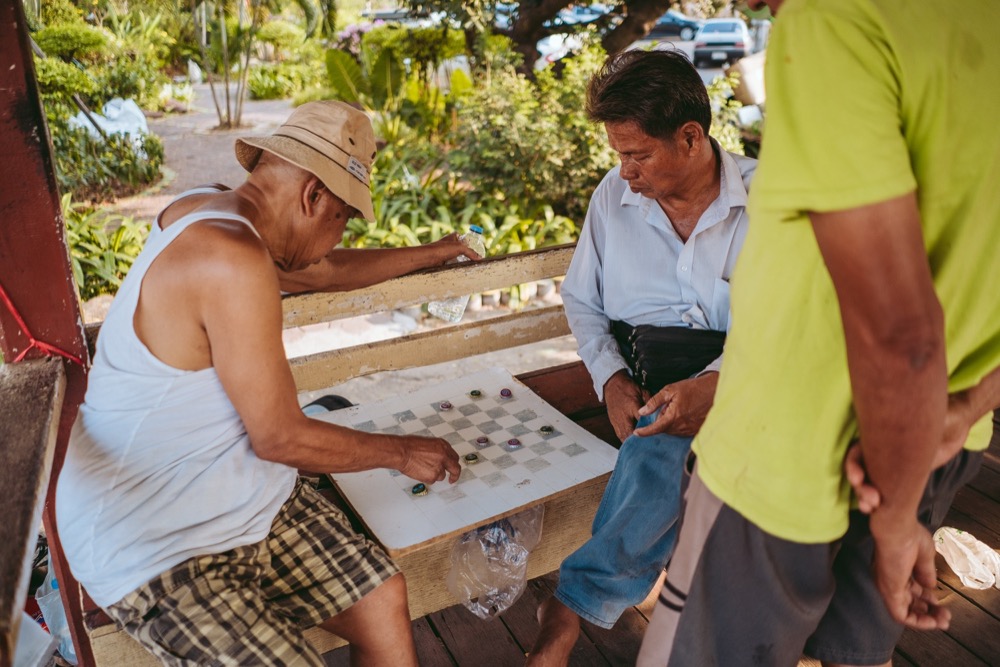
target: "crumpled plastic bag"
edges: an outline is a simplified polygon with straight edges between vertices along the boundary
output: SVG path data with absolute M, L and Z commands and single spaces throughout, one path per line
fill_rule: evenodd
M 524 591 L 527 580 L 527 565 L 529 553 L 539 543 L 542 528 L 544 507 L 539 505 L 520 513 L 467 532 L 461 536 L 452 551 L 451 558 L 452 565 L 446 577 L 447 587 L 457 600 L 478 617 L 488 621 L 512 606 Z
M 42 584 L 35 592 L 35 598 L 50 633 L 58 642 L 58 649 L 61 656 L 68 662 L 74 665 L 78 664 L 77 658 L 72 640 L 69 624 L 61 598 L 58 583 L 54 575 L 55 570 L 49 557 L 48 572 Z
M 987 589 L 994 586 L 1000 589 L 1000 554 L 967 532 L 952 527 L 942 527 L 934 533 L 935 548 L 945 559 L 947 563 L 959 578 L 964 586 L 975 589 Z

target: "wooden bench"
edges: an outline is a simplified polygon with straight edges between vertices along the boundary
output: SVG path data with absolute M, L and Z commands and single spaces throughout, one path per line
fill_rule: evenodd
M 0 521 L 5 535 L 0 542 L 0 563 L 4 564 L 0 577 L 0 667 L 8 667 L 13 664 L 14 652 L 25 602 L 44 501 L 46 497 L 55 446 L 58 424 L 64 398 L 65 376 L 61 361 L 49 359 L 0 365 L 0 487 L 3 491 L 4 500 L 0 507 Z
M 570 333 L 561 305 L 550 305 L 391 339 L 309 355 L 290 361 L 298 391 L 303 392 L 329 388 L 356 377 L 462 359 L 480 354 L 561 337 Z M 472 263 L 456 264 L 399 278 L 371 287 L 344 293 L 321 293 L 284 298 L 284 327 L 291 328 L 404 308 L 434 299 L 479 292 L 565 275 L 574 247 L 566 245 Z M 607 474 L 547 502 L 542 540 L 529 559 L 528 578 L 550 573 L 589 536 L 590 524 L 607 480 Z M 517 378 L 567 416 L 607 442 L 618 444 L 604 409 L 593 390 L 589 374 L 580 362 L 523 373 Z M 408 580 L 411 614 L 415 619 L 456 604 L 444 584 L 452 543 L 446 540 L 397 559 Z M 151 657 L 123 632 L 118 632 L 103 613 L 92 604 L 86 618 L 97 664 L 155 664 Z M 343 644 L 341 639 L 316 628 L 307 635 L 322 653 Z M 91 339 L 96 335 L 96 326 L 87 331 Z

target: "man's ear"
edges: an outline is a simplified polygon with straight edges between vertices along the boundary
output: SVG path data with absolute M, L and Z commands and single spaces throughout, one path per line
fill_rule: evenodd
M 326 191 L 326 187 L 319 178 L 313 175 L 309 175 L 305 182 L 302 192 L 302 199 L 301 204 L 306 215 L 311 217 L 317 215 L 322 206 L 323 195 Z
M 686 151 L 690 155 L 695 155 L 702 147 L 705 135 L 702 126 L 698 123 L 694 121 L 689 121 L 680 127 L 678 131 L 678 136 Z

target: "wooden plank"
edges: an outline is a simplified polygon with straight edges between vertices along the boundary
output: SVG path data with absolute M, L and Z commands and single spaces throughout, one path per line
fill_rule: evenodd
M 631 607 L 625 610 L 613 629 L 609 630 L 601 628 L 585 621 L 582 624 L 582 630 L 593 642 L 608 662 L 612 665 L 634 665 L 645 633 L 648 622 L 635 608 Z
M 891 663 L 893 667 L 918 667 L 903 655 L 897 651 L 892 656 Z
M 3 490 L 3 502 L 0 506 L 0 523 L 3 527 L 4 539 L 0 540 L 0 563 L 4 564 L 0 574 L 0 665 L 7 666 L 12 663 L 30 577 L 32 561 L 47 491 L 65 390 L 65 375 L 62 362 L 51 359 L 0 365 L 0 486 Z
M 437 633 L 442 639 L 458 665 L 522 665 L 526 656 L 507 629 L 504 624 L 495 619 L 488 622 L 481 620 L 463 607 L 456 605 L 431 614 L 429 619 Z
M 443 642 L 435 633 L 427 619 L 420 619 L 413 622 L 412 628 L 419 664 L 425 667 L 451 667 L 455 664 Z M 350 650 L 348 646 L 342 647 L 322 654 L 326 667 L 350 667 Z
M 983 612 L 980 608 L 949 588 L 944 588 L 943 603 L 948 606 L 952 614 L 952 621 L 947 634 L 980 659 L 991 665 L 1000 665 L 1000 644 L 997 640 L 1000 635 L 1000 620 Z
M 902 656 L 914 664 L 930 667 L 940 665 L 947 665 L 951 667 L 984 667 L 986 663 L 966 649 L 954 639 L 947 634 L 939 631 L 929 632 L 923 632 L 906 629 L 897 645 L 896 653 Z
M 565 274 L 575 247 L 570 244 L 510 255 L 477 262 L 453 264 L 396 278 L 368 288 L 338 293 L 318 293 L 285 297 L 283 301 L 284 323 L 285 328 L 324 322 L 363 314 L 397 309 L 420 303 L 510 286 Z
M 523 311 L 479 322 L 472 322 L 388 340 L 339 349 L 293 359 L 290 363 L 298 392 L 331 387 L 352 378 L 384 371 L 399 370 L 460 359 L 485 352 L 510 348 L 566 335 L 570 333 L 561 305 Z
M 1000 471 L 997 471 L 984 465 L 975 479 L 969 482 L 966 486 L 974 489 L 982 494 L 994 502 L 1000 503 Z
M 555 367 L 541 369 L 520 375 L 518 379 L 562 413 L 574 420 L 578 414 L 595 411 L 606 411 L 604 404 L 597 398 L 590 375 L 582 361 L 577 361 Z
M 972 517 L 981 524 L 988 526 L 1000 526 L 1000 505 L 974 488 L 966 486 L 957 492 L 952 506 L 967 515 Z
M 501 615 L 501 619 L 524 652 L 529 652 L 536 641 L 539 629 L 537 610 L 540 604 L 552 596 L 557 578 L 556 572 L 529 581 L 521 598 L 507 611 Z M 602 666 L 607 664 L 600 652 L 585 634 L 581 633 L 570 655 L 569 664 L 574 665 Z

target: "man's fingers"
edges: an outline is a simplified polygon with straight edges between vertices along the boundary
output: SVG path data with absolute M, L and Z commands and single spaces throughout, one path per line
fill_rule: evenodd
M 644 427 L 635 430 L 635 434 L 643 437 L 651 435 L 663 433 L 667 430 L 677 417 L 676 410 L 674 405 L 667 405 L 660 413 L 654 422 Z
M 877 509 L 881 501 L 880 493 L 874 486 L 868 483 L 863 461 L 861 448 L 859 444 L 853 444 L 848 450 L 844 463 L 844 469 L 845 475 L 857 498 L 860 511 L 866 514 L 870 514 Z
M 646 416 L 654 412 L 671 401 L 673 397 L 672 393 L 671 393 L 665 389 L 663 389 L 648 400 L 643 406 L 639 408 L 638 413 L 641 416 Z

